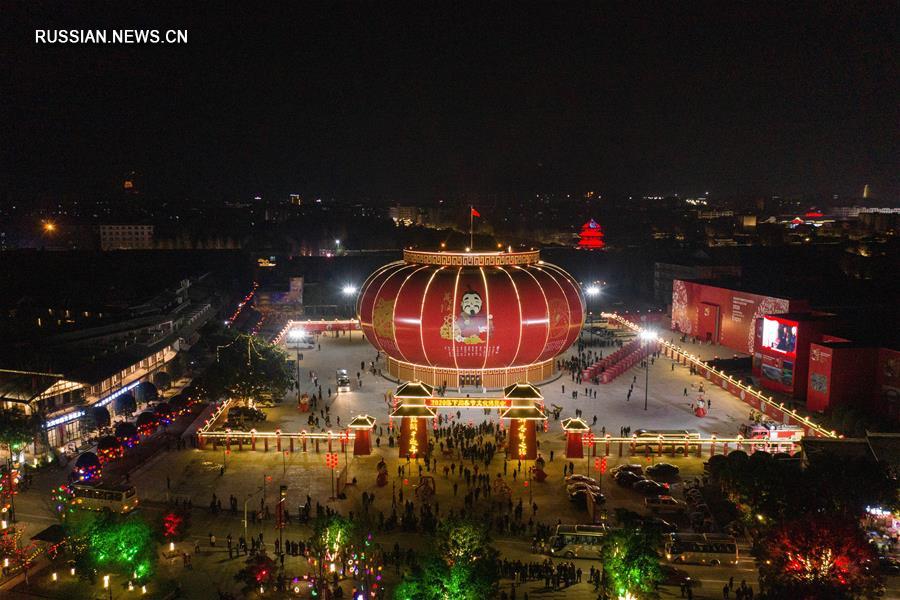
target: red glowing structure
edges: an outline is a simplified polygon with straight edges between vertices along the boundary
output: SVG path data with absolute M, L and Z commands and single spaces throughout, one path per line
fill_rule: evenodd
M 470 252 L 426 252 L 406 250 L 403 260 L 388 264 L 376 271 L 361 288 L 357 309 L 363 331 L 370 342 L 387 356 L 388 372 L 402 381 L 422 381 L 432 386 L 501 388 L 516 382 L 538 382 L 550 378 L 555 370 L 555 357 L 567 350 L 576 339 L 584 321 L 584 303 L 579 286 L 565 271 L 541 260 L 539 251 L 478 253 Z
M 604 234 L 600 225 L 593 218 L 583 225 L 579 236 L 578 249 L 596 250 L 603 249 L 606 245 L 603 240 Z

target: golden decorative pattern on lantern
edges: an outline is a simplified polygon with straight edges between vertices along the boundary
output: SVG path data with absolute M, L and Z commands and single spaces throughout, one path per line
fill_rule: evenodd
M 394 329 L 393 316 L 395 301 L 382 298 L 379 298 L 374 308 L 372 320 L 374 330 L 377 335 L 387 338 L 392 338 L 394 335 Z

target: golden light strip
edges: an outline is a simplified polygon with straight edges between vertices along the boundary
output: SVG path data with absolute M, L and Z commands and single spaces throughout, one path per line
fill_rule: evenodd
M 484 269 L 483 267 L 479 267 L 483 282 L 485 294 L 485 296 L 486 328 L 487 326 L 484 358 L 482 365 L 482 380 L 484 376 L 483 372 L 486 367 L 490 351 L 491 321 L 492 316 L 490 310 L 490 298 L 487 280 Z
M 574 323 L 570 320 L 570 330 L 571 340 L 570 342 L 567 334 L 567 343 L 566 347 L 570 346 L 576 340 L 583 325 L 586 311 L 586 303 L 583 298 L 578 285 L 572 280 L 570 275 L 560 268 L 555 265 L 548 263 L 542 263 L 543 267 L 551 271 L 555 271 L 573 290 L 581 308 L 581 317 L 578 321 Z M 570 315 L 571 317 L 571 306 L 569 305 Z M 567 304 L 568 306 L 568 296 L 566 293 Z
M 394 344 L 398 351 L 402 356 L 404 360 L 406 360 L 406 356 L 401 347 L 398 337 L 398 328 L 396 322 L 396 311 L 399 300 L 402 294 L 402 290 L 411 277 L 421 270 L 429 268 L 427 266 L 419 266 L 405 277 L 397 291 L 395 297 L 396 299 L 393 307 L 392 316 L 392 326 L 394 337 Z M 418 325 L 421 333 L 421 321 Z
M 546 325 L 546 331 L 545 340 L 541 351 L 536 358 L 539 360 L 546 348 L 550 338 L 550 316 L 549 303 L 546 295 L 539 281 L 530 270 L 526 268 L 518 267 L 518 269 L 528 274 L 534 281 L 544 300 L 545 315 L 547 320 Z
M 430 366 L 434 367 L 429 358 L 428 357 L 426 347 L 424 341 L 424 328 L 423 324 L 424 316 L 424 306 L 428 295 L 428 291 L 432 282 L 437 274 L 445 268 L 441 267 L 433 272 L 428 280 L 423 293 L 420 305 L 419 330 L 419 334 L 423 355 L 425 357 L 425 361 Z
M 455 334 L 456 326 L 456 318 L 457 296 L 458 286 L 462 268 L 461 266 L 457 271 L 457 272 L 453 290 L 453 303 L 451 313 L 451 338 L 453 359 L 455 368 L 459 370 L 456 354 L 456 338 Z M 457 379 L 457 384 L 460 385 L 460 383 Z
M 565 337 L 562 343 L 567 350 L 569 344 L 567 344 L 572 329 L 571 308 L 567 294 L 552 272 L 543 268 L 547 266 L 546 262 L 541 265 L 534 268 L 540 272 L 551 278 L 558 287 L 567 307 L 566 314 L 567 324 Z M 548 303 L 548 332 L 549 330 L 551 317 L 549 311 L 549 301 Z
M 523 326 L 522 322 L 523 318 L 523 314 L 521 304 L 521 300 L 515 280 L 507 270 L 501 267 L 497 267 L 508 276 L 515 292 L 517 300 L 519 330 L 519 334 L 517 342 L 517 346 L 515 354 L 510 362 L 514 365 L 519 353 L 523 336 Z

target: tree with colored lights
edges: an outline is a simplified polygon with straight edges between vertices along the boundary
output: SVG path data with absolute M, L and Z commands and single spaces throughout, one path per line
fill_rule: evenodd
M 633 597 L 651 598 L 656 596 L 656 587 L 664 579 L 657 550 L 659 538 L 656 531 L 646 530 L 633 524 L 622 529 L 610 531 L 605 540 L 601 553 L 601 559 L 608 587 L 614 597 L 624 597 L 629 594 Z
M 0 409 L 0 444 L 6 447 L 12 452 L 17 452 L 27 444 L 33 440 L 35 431 L 35 420 L 33 416 L 26 415 L 24 412 L 16 409 Z
M 324 578 L 326 570 L 326 565 L 340 563 L 346 559 L 346 553 L 355 540 L 356 531 L 355 522 L 336 514 L 328 517 L 317 518 L 313 525 L 313 535 L 310 540 L 309 547 L 317 559 L 318 571 L 318 577 L 320 584 L 324 583 Z
M 486 555 L 490 553 L 490 537 L 486 528 L 482 524 L 458 518 L 444 520 L 438 528 L 436 536 L 436 543 L 438 554 L 450 564 L 468 560 L 473 561 L 480 560 Z
M 31 542 L 23 545 L 22 540 L 23 530 L 16 528 L 7 528 L 0 536 L 0 560 L 8 560 L 9 564 L 7 568 L 9 573 L 24 571 L 26 583 L 28 580 L 28 571 L 33 565 L 40 552 L 35 542 Z
M 217 359 L 204 374 L 204 384 L 214 398 L 226 396 L 241 400 L 251 400 L 270 394 L 276 400 L 282 397 L 292 382 L 292 374 L 288 368 L 284 352 L 276 346 L 253 336 L 237 336 L 229 343 L 217 347 Z
M 114 572 L 127 577 L 134 577 L 138 580 L 146 580 L 153 572 L 156 560 L 156 542 L 151 527 L 136 514 L 125 517 L 109 514 L 75 513 L 78 518 L 69 518 L 67 525 L 71 550 L 75 564 L 81 576 L 94 581 L 98 573 Z
M 878 563 L 856 520 L 811 514 L 804 517 L 773 528 L 761 544 L 760 567 L 760 583 L 764 586 L 765 598 L 773 599 L 790 598 L 794 600 L 849 600 L 872 594 L 878 585 Z
M 485 527 L 479 524 L 461 519 L 452 519 L 442 524 L 437 532 L 434 546 L 435 551 L 426 555 L 419 566 L 395 589 L 394 596 L 395 600 L 479 600 L 496 597 L 499 574 L 496 567 L 498 552 L 490 545 L 490 538 Z

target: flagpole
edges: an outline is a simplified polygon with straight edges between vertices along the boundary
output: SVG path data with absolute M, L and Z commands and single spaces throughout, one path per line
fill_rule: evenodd
M 473 251 L 474 250 L 473 243 L 473 225 L 474 213 L 474 209 L 471 205 L 470 207 L 470 228 L 469 232 L 470 236 L 470 247 Z

